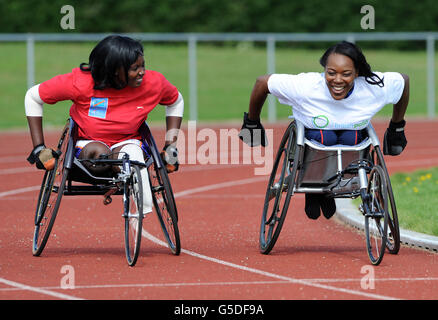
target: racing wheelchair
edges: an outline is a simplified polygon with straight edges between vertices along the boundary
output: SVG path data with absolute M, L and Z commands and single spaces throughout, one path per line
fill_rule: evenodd
M 315 141 L 305 138 L 305 127 L 293 117 L 281 140 L 267 187 L 261 222 L 259 244 L 261 253 L 268 254 L 273 248 L 280 234 L 291 201 L 295 193 L 313 193 L 324 194 L 328 197 L 337 198 L 361 198 L 359 208 L 365 219 L 364 228 L 365 232 L 367 253 L 372 264 L 377 266 L 381 262 L 386 248 L 390 254 L 397 254 L 400 247 L 400 233 L 396 206 L 388 172 L 385 164 L 378 137 L 371 123 L 363 130 L 367 137 L 360 143 L 354 146 L 337 145 L 333 146 L 325 146 Z
M 150 130 L 146 122 L 139 128 L 145 148 L 145 163 L 129 160 L 127 153 L 120 159 L 78 159 L 74 155 L 77 131 L 77 124 L 70 118 L 67 122 L 62 132 L 55 151 L 58 155 L 53 169 L 45 172 L 38 198 L 35 216 L 35 225 L 32 250 L 33 256 L 39 256 L 44 250 L 54 224 L 63 196 L 94 195 L 104 195 L 104 204 L 109 204 L 112 200 L 111 195 L 122 195 L 123 209 L 125 253 L 127 261 L 130 266 L 135 266 L 139 254 L 142 235 L 143 213 L 143 193 L 140 169 L 146 167 L 148 172 L 154 208 L 169 248 L 174 255 L 179 255 L 181 250 L 178 223 L 178 214 L 170 182 L 164 165 Z M 121 171 L 117 173 L 110 169 L 104 174 L 94 175 L 83 165 L 86 160 L 92 165 L 101 165 L 118 166 Z

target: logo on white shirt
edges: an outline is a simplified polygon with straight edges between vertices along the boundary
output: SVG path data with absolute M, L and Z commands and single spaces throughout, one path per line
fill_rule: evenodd
M 322 129 L 328 126 L 329 122 L 329 120 L 327 116 L 323 115 L 320 115 L 313 117 L 313 123 L 317 128 Z

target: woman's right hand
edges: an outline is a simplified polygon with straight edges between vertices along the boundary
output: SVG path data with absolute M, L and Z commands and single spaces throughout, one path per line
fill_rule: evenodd
M 46 148 L 44 144 L 40 144 L 33 149 L 27 159 L 27 161 L 31 164 L 35 164 L 38 169 L 47 170 L 52 170 L 54 167 L 55 163 L 55 159 L 59 157 L 59 155 L 53 150 L 49 148 Z

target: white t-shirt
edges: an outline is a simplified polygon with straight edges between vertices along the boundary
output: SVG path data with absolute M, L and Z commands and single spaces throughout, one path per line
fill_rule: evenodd
M 277 97 L 280 103 L 292 106 L 292 111 L 295 118 L 304 124 L 305 128 L 335 130 L 347 129 L 352 130 L 360 130 L 366 127 L 373 116 L 383 107 L 388 104 L 395 104 L 400 100 L 404 87 L 404 80 L 400 73 L 392 72 L 374 72 L 384 81 L 384 87 L 367 83 L 364 77 L 357 77 L 354 81 L 354 89 L 348 97 L 336 101 L 331 95 L 326 83 L 324 73 L 309 72 L 295 75 L 283 74 L 272 74 L 268 81 L 268 88 L 271 94 Z

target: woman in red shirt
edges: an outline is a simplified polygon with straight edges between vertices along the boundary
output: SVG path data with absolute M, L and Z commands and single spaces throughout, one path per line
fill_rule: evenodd
M 112 35 L 99 42 L 91 52 L 88 64 L 82 63 L 79 68 L 75 68 L 69 73 L 60 75 L 28 89 L 25 99 L 25 109 L 33 145 L 33 149 L 28 159 L 40 169 L 50 169 L 53 161 L 53 153 L 45 147 L 42 125 L 43 103 L 53 104 L 59 101 L 69 100 L 73 102 L 69 114 L 78 126 L 78 140 L 76 146 L 76 157 L 81 158 L 97 158 L 101 155 L 129 153 L 130 159 L 144 162 L 139 132 L 140 126 L 147 118 L 149 112 L 159 104 L 166 106 L 166 136 L 164 149 L 174 157 L 173 165 L 167 164 L 168 172 L 176 171 L 178 167 L 176 143 L 183 115 L 184 103 L 181 93 L 161 73 L 146 69 L 142 44 L 128 37 Z M 143 168 L 142 174 L 144 189 L 150 191 L 147 174 Z M 151 198 L 146 196 L 150 201 L 146 207 L 151 211 Z M 99 169 L 91 167 L 89 169 L 97 174 Z

